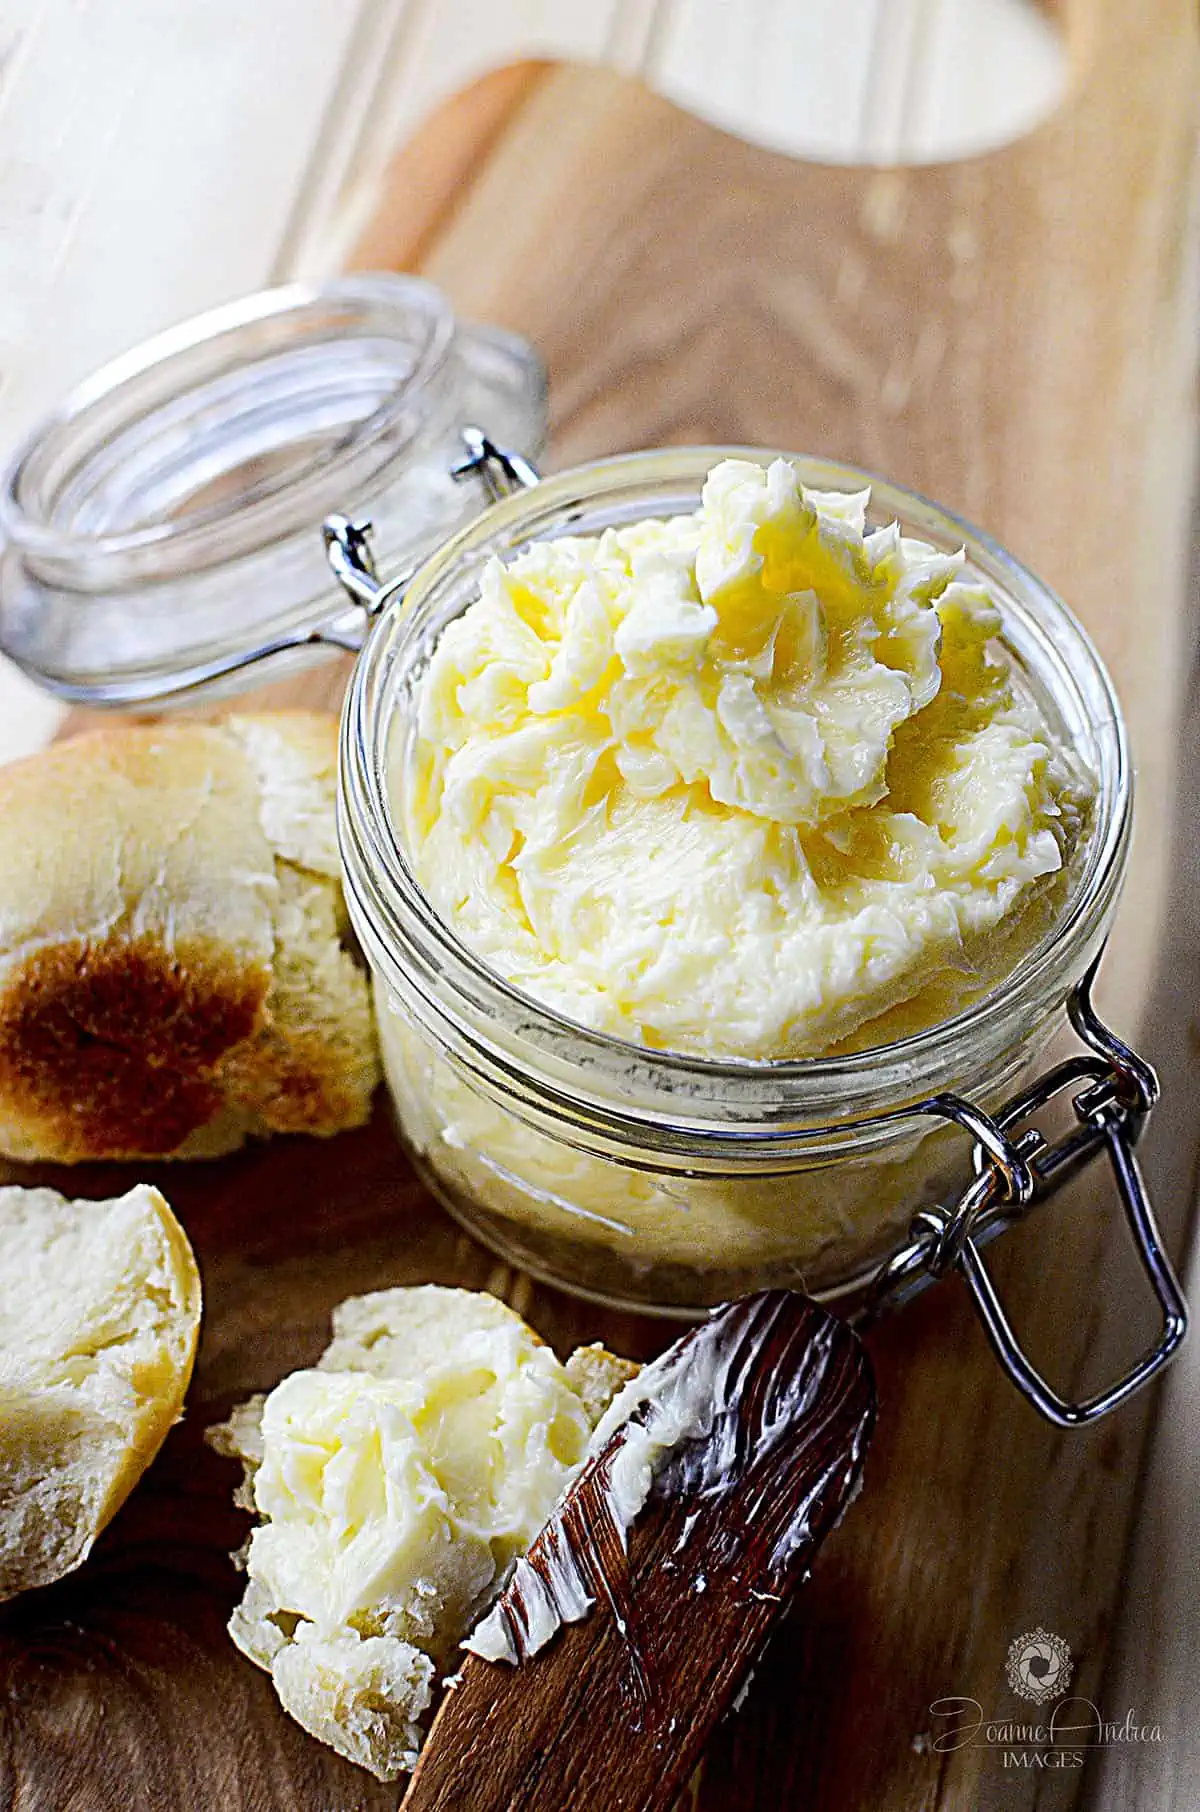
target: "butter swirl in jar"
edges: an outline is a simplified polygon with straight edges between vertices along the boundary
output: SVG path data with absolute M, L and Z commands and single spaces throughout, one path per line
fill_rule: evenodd
M 999 550 L 904 492 L 842 484 L 836 469 L 784 458 L 709 460 L 695 451 L 602 462 L 496 507 L 428 564 L 382 648 L 367 653 L 348 711 L 344 843 L 352 909 L 377 975 L 386 1066 L 407 1137 L 444 1200 L 495 1246 L 540 1273 L 602 1295 L 688 1307 L 770 1279 L 833 1289 L 892 1244 L 916 1208 L 963 1182 L 964 1140 L 923 1120 L 877 1120 L 944 1087 L 994 1103 L 1058 1024 L 1065 994 L 1099 945 L 1114 904 L 1128 827 L 1128 776 L 1110 688 L 1085 637 L 1063 608 Z
M 864 533 L 868 495 L 808 492 L 782 458 L 767 467 L 728 459 L 707 477 L 697 513 L 534 545 L 507 566 L 494 557 L 483 570 L 479 599 L 443 633 L 418 694 L 417 730 L 396 801 L 417 876 L 438 911 L 500 976 L 582 1024 L 640 1044 L 709 1056 L 777 1059 L 821 1054 L 902 1005 L 904 1030 L 943 1016 L 994 974 L 992 942 L 1026 915 L 1077 845 L 1091 786 L 1075 757 L 1059 747 L 994 646 L 1000 616 L 981 585 L 958 577 L 964 559 L 903 536 L 895 523 Z

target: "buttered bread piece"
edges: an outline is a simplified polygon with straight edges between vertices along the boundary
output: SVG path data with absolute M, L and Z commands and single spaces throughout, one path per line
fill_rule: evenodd
M 0 1151 L 16 1158 L 72 1162 L 85 1159 L 206 1156 L 234 1149 L 250 1134 L 300 1131 L 327 1135 L 365 1120 L 379 1071 L 365 975 L 353 952 L 340 889 L 335 832 L 336 723 L 332 716 L 292 712 L 227 718 L 217 723 L 119 727 L 80 737 L 0 771 Z
M 0 1188 L 0 1599 L 52 1581 L 79 1566 L 157 1452 L 180 1413 L 192 1369 L 201 1314 L 200 1280 L 188 1241 L 160 1193 L 141 1185 L 113 1201 L 70 1201 L 47 1189 Z
M 513 1310 L 489 1295 L 424 1285 L 351 1299 L 335 1312 L 333 1340 L 317 1367 L 287 1376 L 269 1395 L 245 1405 L 211 1439 L 247 1465 L 243 1502 L 261 1518 L 244 1552 L 248 1586 L 229 1628 L 242 1652 L 270 1672 L 283 1706 L 310 1732 L 385 1781 L 413 1766 L 439 1675 L 451 1669 L 457 1646 L 502 1586 L 508 1567 L 530 1544 L 584 1458 L 594 1424 L 636 1368 L 594 1347 L 579 1350 L 564 1366 Z

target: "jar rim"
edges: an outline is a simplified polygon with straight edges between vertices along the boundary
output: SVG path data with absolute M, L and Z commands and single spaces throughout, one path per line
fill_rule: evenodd
M 423 423 L 403 420 L 414 399 L 432 386 L 451 355 L 456 329 L 455 317 L 442 293 L 421 278 L 389 273 L 368 273 L 318 283 L 295 283 L 255 292 L 189 318 L 149 338 L 104 365 L 72 389 L 20 442 L 0 481 L 0 533 L 25 559 L 51 559 L 57 567 L 127 558 L 170 542 L 174 562 L 183 570 L 203 563 L 207 541 L 237 517 L 240 540 L 245 542 L 257 516 L 267 516 L 285 495 L 290 509 L 316 521 L 323 512 L 320 498 L 309 493 L 337 482 L 353 489 L 364 452 L 378 464 L 381 441 L 392 459 L 418 436 Z M 304 332 L 333 308 L 364 320 L 382 311 L 403 315 L 405 326 L 416 331 L 411 368 L 377 406 L 364 414 L 338 442 L 332 462 L 328 452 L 264 476 L 200 507 L 177 510 L 167 519 L 114 530 L 80 533 L 53 520 L 62 487 L 49 497 L 37 494 L 37 462 L 62 457 L 62 441 L 95 427 L 102 436 L 111 430 L 107 414 L 142 411 L 141 386 L 154 381 L 169 399 L 199 391 L 207 382 L 297 350 Z
M 350 680 L 342 715 L 338 823 L 349 910 L 369 958 L 392 985 L 449 986 L 459 1010 L 438 1016 L 473 1062 L 497 1060 L 513 1074 L 511 1039 L 503 1053 L 492 1047 L 488 1026 L 499 1015 L 518 1025 L 521 1050 L 547 1059 L 561 1107 L 578 1096 L 570 1075 L 579 1065 L 592 1080 L 614 1085 L 624 1102 L 630 1071 L 650 1091 L 693 1085 L 696 1100 L 731 1090 L 773 1119 L 784 1102 L 793 1110 L 846 1097 L 883 1110 L 907 1090 L 923 1097 L 949 1050 L 1001 1026 L 1017 1029 L 1051 989 L 1064 995 L 1102 946 L 1124 875 L 1132 818 L 1132 771 L 1125 723 L 1113 683 L 1088 632 L 1060 597 L 993 537 L 920 494 L 843 462 L 783 450 L 719 445 L 637 452 L 599 459 L 553 474 L 533 489 L 496 502 L 431 556 L 377 622 Z M 714 462 L 727 457 L 791 461 L 802 483 L 819 490 L 871 490 L 873 505 L 902 520 L 907 530 L 958 542 L 992 588 L 1003 620 L 1001 641 L 1017 622 L 1032 632 L 1063 686 L 1086 687 L 1098 709 L 1085 713 L 1101 753 L 1096 819 L 1088 835 L 1085 859 L 1053 926 L 996 987 L 949 1018 L 889 1043 L 839 1055 L 776 1059 L 716 1057 L 644 1047 L 587 1027 L 506 982 L 444 921 L 417 881 L 395 827 L 387 787 L 387 748 L 396 701 L 388 674 L 423 605 L 466 555 L 503 540 L 514 552 L 525 528 L 634 488 L 647 492 L 644 516 L 654 515 L 653 485 L 697 488 Z M 629 1111 L 620 1118 L 649 1124 L 657 1116 Z

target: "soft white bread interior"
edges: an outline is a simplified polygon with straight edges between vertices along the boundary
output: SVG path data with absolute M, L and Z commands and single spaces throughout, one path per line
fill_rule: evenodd
M 180 1412 L 192 1369 L 201 1315 L 201 1283 L 188 1240 L 159 1191 L 140 1185 L 117 1200 L 72 1202 L 47 1189 L 0 1188 L 0 1599 L 53 1581 L 79 1565 L 156 1454 Z
M 282 1704 L 312 1734 L 385 1781 L 414 1766 L 439 1676 L 450 1669 L 459 1643 L 501 1589 L 513 1560 L 528 1547 L 582 1461 L 594 1426 L 611 1399 L 638 1368 L 594 1346 L 563 1364 L 514 1311 L 490 1295 L 431 1286 L 386 1290 L 344 1302 L 334 1315 L 334 1337 L 315 1369 L 294 1373 L 269 1393 L 242 1406 L 209 1437 L 218 1450 L 243 1460 L 246 1478 L 238 1499 L 261 1518 L 241 1558 L 248 1575 L 246 1592 L 229 1625 L 234 1642 L 270 1673 Z
M 97 1158 L 192 1157 L 231 1151 L 249 1135 L 283 1130 L 327 1134 L 365 1121 L 379 1068 L 366 976 L 353 948 L 341 894 L 335 832 L 336 722 L 325 714 L 285 712 L 228 717 L 218 722 L 120 726 L 61 743 L 0 773 L 0 1150 L 15 1158 L 68 1162 Z

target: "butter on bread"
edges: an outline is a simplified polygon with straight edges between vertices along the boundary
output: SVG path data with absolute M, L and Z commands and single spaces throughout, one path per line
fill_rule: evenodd
M 201 1312 L 201 1280 L 186 1236 L 159 1191 L 141 1184 L 113 1201 L 70 1201 L 48 1189 L 0 1188 L 0 1599 L 51 1582 L 80 1565 L 157 1452 L 181 1411 L 195 1355 Z
M 282 1704 L 312 1734 L 384 1781 L 414 1766 L 439 1677 L 451 1670 L 457 1646 L 504 1585 L 508 1569 L 537 1534 L 583 1458 L 594 1424 L 637 1367 L 591 1346 L 563 1364 L 514 1311 L 488 1294 L 423 1285 L 352 1298 L 335 1311 L 333 1339 L 316 1368 L 291 1374 L 272 1393 L 243 1405 L 208 1437 L 217 1450 L 243 1460 L 246 1476 L 239 1500 L 261 1518 L 243 1553 L 248 1587 L 229 1624 L 232 1638 L 248 1657 L 270 1672 Z
M 102 730 L 59 744 L 0 773 L 0 1151 L 17 1158 L 71 1162 L 90 1159 L 209 1156 L 235 1149 L 249 1134 L 301 1131 L 326 1135 L 365 1121 L 379 1073 L 367 978 L 352 949 L 340 886 L 335 830 L 336 721 L 322 713 L 286 712 Z

